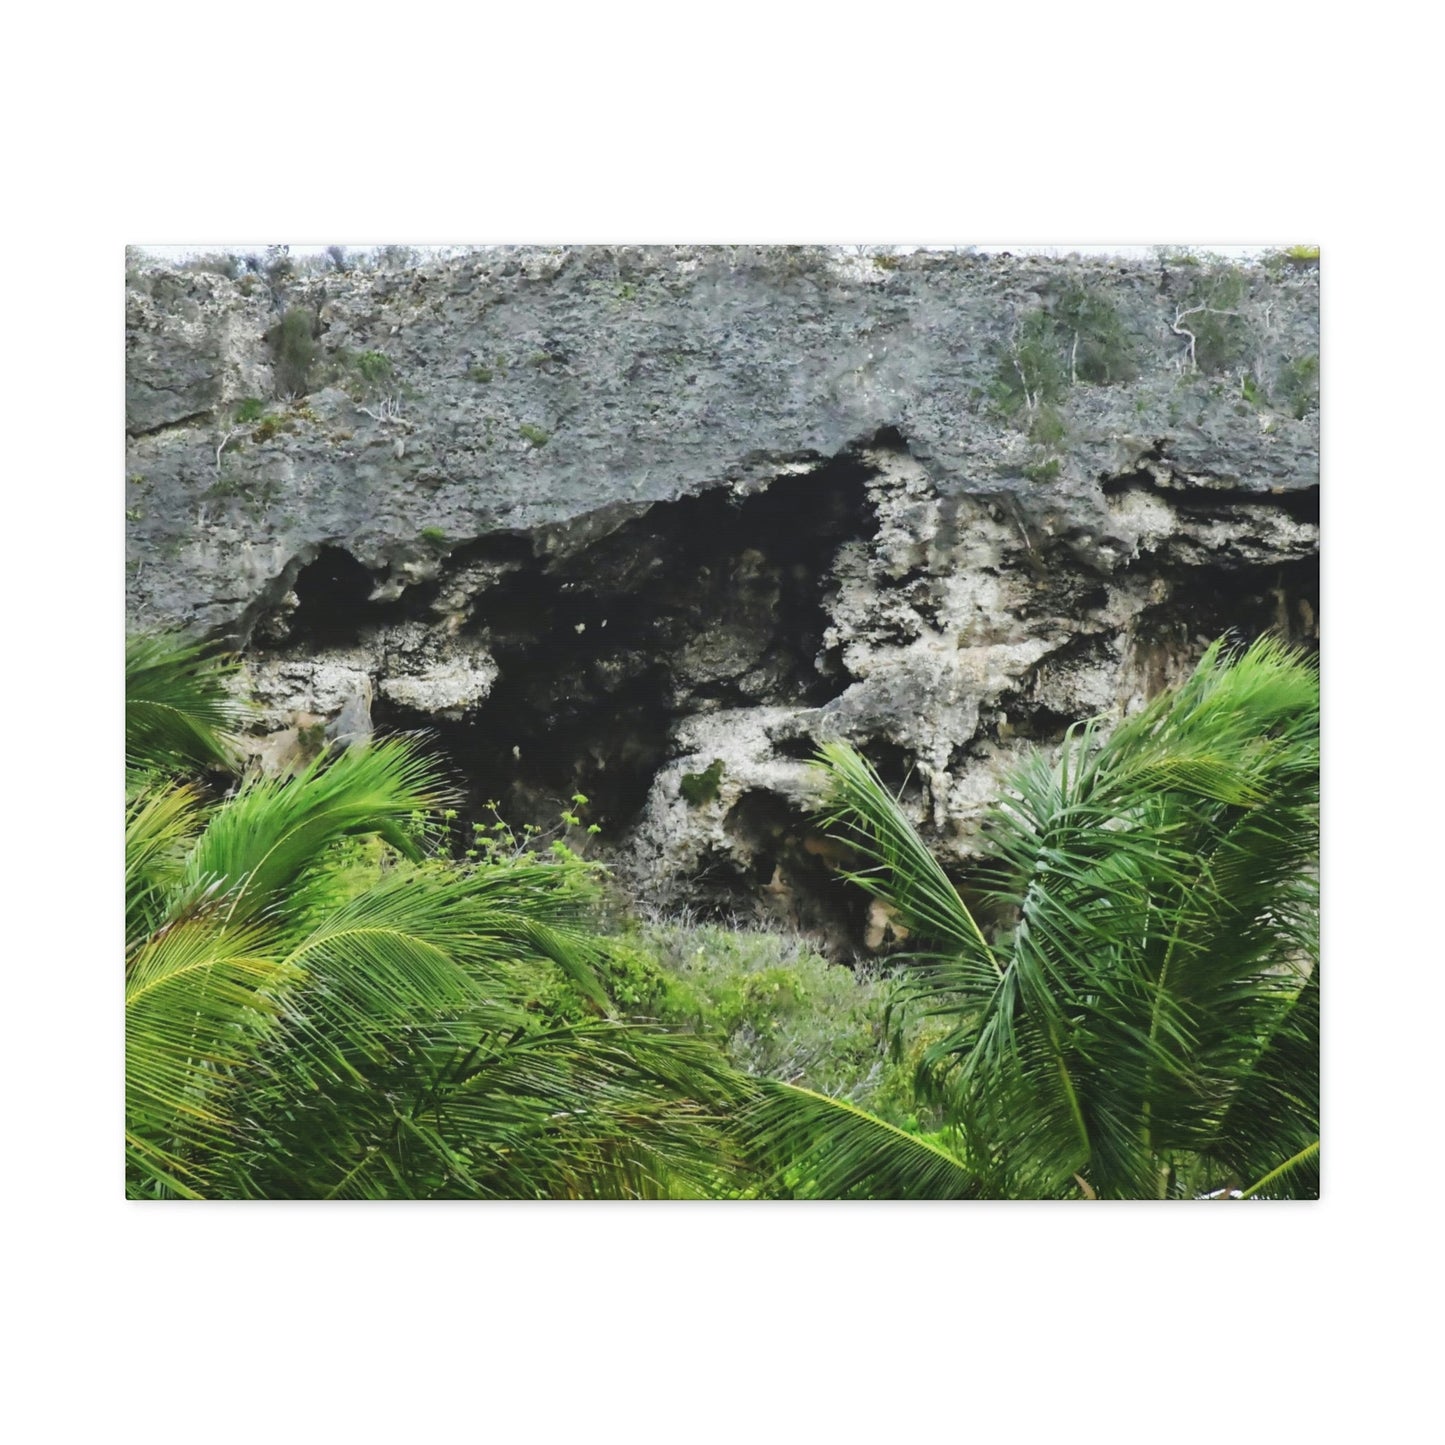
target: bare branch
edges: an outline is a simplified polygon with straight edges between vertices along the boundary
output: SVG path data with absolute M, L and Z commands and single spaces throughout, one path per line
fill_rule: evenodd
M 380 398 L 376 410 L 357 404 L 358 411 L 380 423 L 397 422 L 402 420 L 402 403 L 400 397 L 395 395 Z
M 1226 316 L 1239 316 L 1239 311 L 1221 309 L 1203 305 L 1186 308 L 1177 308 L 1174 320 L 1171 324 L 1171 329 L 1176 335 L 1188 338 L 1187 356 L 1191 370 L 1197 369 L 1196 346 L 1196 337 L 1193 331 L 1181 325 L 1182 321 L 1189 316 L 1204 313 Z
M 1023 370 L 1016 347 L 1010 354 L 1016 371 L 1019 376 L 1025 397 L 1027 409 L 1031 412 L 1035 409 L 1035 399 L 1029 388 L 1027 378 Z
M 229 442 L 241 429 L 233 426 L 227 429 L 216 449 L 216 470 L 218 477 L 220 474 L 222 453 Z

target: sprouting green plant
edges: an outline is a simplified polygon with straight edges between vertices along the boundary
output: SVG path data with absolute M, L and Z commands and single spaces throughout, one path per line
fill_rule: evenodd
M 1256 407 L 1264 407 L 1269 405 L 1269 397 L 1259 385 L 1252 374 L 1245 372 L 1241 378 L 1241 394 L 1245 401 Z
M 235 418 L 238 424 L 248 424 L 259 420 L 263 415 L 266 409 L 266 403 L 259 398 L 253 397 L 247 397 L 240 400 L 236 405 Z
M 1318 355 L 1308 355 L 1283 362 L 1278 374 L 1277 389 L 1281 402 L 1298 421 L 1319 407 L 1319 385 L 1320 363 Z
M 255 440 L 263 443 L 272 440 L 277 434 L 294 431 L 295 427 L 294 423 L 274 416 L 267 416 L 257 426 L 252 435 Z
M 393 366 L 384 353 L 374 350 L 367 350 L 356 355 L 352 363 L 354 370 L 363 382 L 374 387 L 383 385 L 393 376 Z
M 719 795 L 719 787 L 725 765 L 721 759 L 715 759 L 706 770 L 696 773 L 684 773 L 680 779 L 679 790 L 684 799 L 693 807 L 702 807 L 716 800 Z
M 467 374 L 470 380 L 483 384 L 491 383 L 494 378 L 493 368 L 478 364 L 470 367 Z
M 519 435 L 530 443 L 535 448 L 539 449 L 545 446 L 550 438 L 550 434 L 543 429 L 531 424 L 523 424 L 518 427 Z
M 1023 473 L 1029 480 L 1042 484 L 1056 480 L 1060 474 L 1061 464 L 1058 458 L 1051 458 L 1026 465 L 1023 469 Z
M 422 529 L 420 538 L 431 547 L 440 549 L 447 544 L 447 536 L 443 529 L 435 526 L 430 526 Z

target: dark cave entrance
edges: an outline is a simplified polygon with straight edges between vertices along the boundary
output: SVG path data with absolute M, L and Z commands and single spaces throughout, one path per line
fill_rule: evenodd
M 587 815 L 614 841 L 634 822 L 669 751 L 671 730 L 679 718 L 701 712 L 769 703 L 818 704 L 833 696 L 840 683 L 836 662 L 823 654 L 834 555 L 843 542 L 868 536 L 875 522 L 865 486 L 872 469 L 847 456 L 741 497 L 722 487 L 654 506 L 583 548 L 540 558 L 506 547 L 509 570 L 477 598 L 468 629 L 487 647 L 501 671 L 492 693 L 475 714 L 459 722 L 439 721 L 378 700 L 373 714 L 379 728 L 431 728 L 461 774 L 477 812 L 494 800 L 509 823 L 550 827 L 578 791 L 590 798 Z M 453 553 L 452 566 L 496 558 L 496 538 L 487 538 Z
M 308 650 L 348 645 L 356 639 L 362 621 L 366 619 L 367 603 L 375 585 L 372 575 L 349 551 L 335 546 L 323 546 L 313 560 L 301 568 L 293 585 L 299 603 L 288 622 L 292 637 L 304 639 Z
M 1191 647 L 1196 653 L 1225 633 L 1244 646 L 1267 634 L 1314 654 L 1319 648 L 1320 576 L 1318 556 L 1276 565 L 1223 568 L 1181 568 L 1170 572 L 1168 598 L 1142 613 L 1134 629 L 1138 641 Z

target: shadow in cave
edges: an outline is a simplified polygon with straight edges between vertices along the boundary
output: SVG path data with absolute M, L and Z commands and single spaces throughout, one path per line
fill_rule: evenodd
M 777 703 L 816 705 L 834 694 L 840 681 L 823 648 L 832 563 L 841 543 L 867 535 L 875 524 L 865 488 L 872 469 L 847 456 L 806 475 L 778 478 L 765 490 L 743 498 L 722 487 L 653 506 L 577 551 L 537 559 L 515 541 L 504 548 L 511 568 L 477 599 L 469 629 L 494 657 L 500 675 L 484 706 L 463 722 L 447 723 L 378 700 L 373 714 L 378 726 L 401 730 L 429 726 L 467 779 L 475 806 L 496 799 L 509 823 L 551 826 L 575 792 L 589 796 L 588 818 L 615 840 L 637 819 L 657 770 L 668 758 L 672 729 L 680 717 L 715 709 Z

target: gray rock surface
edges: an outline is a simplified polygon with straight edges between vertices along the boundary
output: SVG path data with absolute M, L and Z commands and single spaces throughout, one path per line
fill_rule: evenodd
M 1054 741 L 1074 718 L 1133 706 L 1182 674 L 1219 631 L 1273 628 L 1308 644 L 1318 633 L 1318 271 L 1284 264 L 1061 260 L 829 248 L 490 248 L 413 268 L 361 267 L 271 279 L 145 266 L 127 274 L 127 608 L 133 625 L 180 626 L 241 645 L 267 730 L 306 729 L 375 678 L 378 727 L 432 727 L 478 795 L 549 822 L 573 790 L 587 791 L 617 861 L 654 900 L 758 899 L 801 917 L 825 861 L 806 819 L 809 752 L 824 737 L 849 737 L 871 751 L 945 850 L 966 860 L 973 823 L 1021 746 Z M 315 321 L 306 394 L 277 398 L 282 317 L 297 309 Z M 695 807 L 678 787 L 717 758 L 724 765 L 717 799 Z

